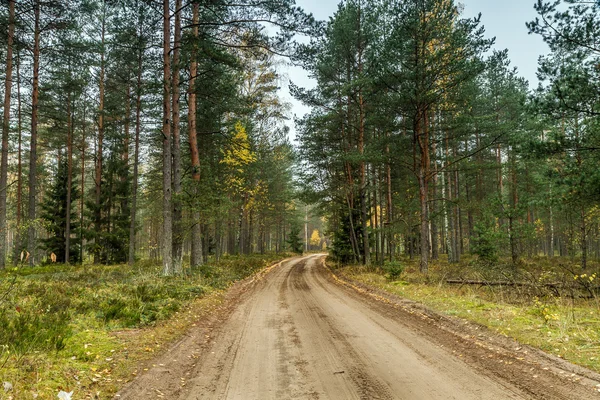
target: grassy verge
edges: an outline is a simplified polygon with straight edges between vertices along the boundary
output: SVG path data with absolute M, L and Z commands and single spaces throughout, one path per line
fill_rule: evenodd
M 122 386 L 137 375 L 140 362 L 154 357 L 156 353 L 178 338 L 200 318 L 207 315 L 222 303 L 225 289 L 238 280 L 242 279 L 283 258 L 282 255 L 269 254 L 238 257 L 230 256 L 191 271 L 184 277 L 161 277 L 160 266 L 142 262 L 132 267 L 127 265 L 105 266 L 71 266 L 57 265 L 42 267 L 13 269 L 0 273 L 0 383 L 10 382 L 12 390 L 5 391 L 0 386 L 0 399 L 56 399 L 59 391 L 74 392 L 73 398 L 110 398 Z
M 481 324 L 502 335 L 513 337 L 522 343 L 536 347 L 572 362 L 600 372 L 600 300 L 596 297 L 589 299 L 577 299 L 555 296 L 551 294 L 537 295 L 514 288 L 449 285 L 444 283 L 451 267 L 442 262 L 434 263 L 427 278 L 417 273 L 418 267 L 414 261 L 403 260 L 404 272 L 392 274 L 384 269 L 371 269 L 350 266 L 336 269 L 336 272 L 356 281 L 378 288 L 401 297 L 416 301 L 444 314 L 461 318 Z

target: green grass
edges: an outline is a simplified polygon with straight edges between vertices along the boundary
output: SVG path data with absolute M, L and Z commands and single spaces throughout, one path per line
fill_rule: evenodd
M 28 398 L 55 399 L 59 390 L 75 391 L 74 398 L 110 398 L 126 382 L 136 376 L 141 360 L 151 359 L 155 354 L 181 335 L 200 318 L 204 317 L 222 302 L 224 290 L 236 281 L 244 278 L 283 258 L 283 255 L 228 256 L 197 269 L 189 271 L 182 277 L 161 277 L 161 267 L 149 262 L 141 262 L 132 267 L 127 265 L 99 266 L 76 266 L 56 265 L 28 268 L 9 269 L 0 273 L 0 382 L 12 382 L 13 391 L 5 393 L 0 387 L 0 399 L 24 399 Z
M 474 272 L 468 261 L 461 265 L 449 265 L 443 261 L 433 263 L 429 275 L 425 277 L 417 272 L 417 261 L 403 260 L 405 271 L 398 277 L 391 279 L 386 269 L 369 269 L 362 267 L 343 267 L 335 271 L 356 281 L 376 287 L 404 298 L 416 301 L 444 314 L 469 320 L 488 327 L 499 334 L 515 338 L 522 343 L 536 347 L 572 362 L 600 372 L 600 299 L 595 297 L 590 299 L 574 299 L 566 297 L 559 297 L 545 291 L 538 293 L 515 288 L 449 285 L 444 283 L 446 277 L 456 277 L 457 271 L 462 270 L 464 278 L 482 278 L 481 274 Z M 530 262 L 520 267 L 519 276 L 532 276 L 542 282 L 564 279 L 574 279 L 573 275 L 565 274 L 559 263 L 568 264 L 568 260 L 557 260 L 554 270 L 548 265 L 541 265 Z M 571 264 L 572 270 L 577 271 L 577 267 Z M 470 271 L 471 275 L 466 275 L 466 271 Z

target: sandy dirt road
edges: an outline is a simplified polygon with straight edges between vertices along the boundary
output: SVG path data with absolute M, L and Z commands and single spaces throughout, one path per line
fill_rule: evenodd
M 274 268 L 236 300 L 239 304 L 231 308 L 225 322 L 211 330 L 192 335 L 164 356 L 159 365 L 132 383 L 118 395 L 118 399 L 143 399 L 160 398 L 188 400 L 203 399 L 438 399 L 573 399 L 600 398 L 594 386 L 594 374 L 572 374 L 565 366 L 534 354 L 512 353 L 489 336 L 476 337 L 467 331 L 454 332 L 444 322 L 389 299 L 373 297 L 340 282 L 324 267 L 322 255 L 291 259 Z

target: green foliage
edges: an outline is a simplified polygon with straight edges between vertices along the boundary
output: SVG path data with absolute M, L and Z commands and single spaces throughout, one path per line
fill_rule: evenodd
M 91 188 L 86 204 L 88 211 L 87 216 L 92 222 L 84 232 L 85 238 L 89 241 L 88 248 L 98 262 L 105 264 L 121 263 L 126 261 L 128 256 L 128 247 L 130 220 L 129 196 L 131 189 L 131 178 L 128 172 L 128 167 L 119 155 L 123 145 L 119 140 L 112 144 L 113 148 L 103 170 L 100 203 L 98 207 L 95 202 L 95 187 Z
M 297 254 L 303 254 L 303 245 L 302 241 L 300 237 L 301 229 L 299 224 L 292 224 L 289 235 L 287 241 L 290 251 Z
M 501 237 L 495 226 L 495 222 L 493 219 L 488 217 L 489 218 L 483 218 L 475 225 L 474 230 L 475 235 L 471 240 L 471 253 L 477 255 L 482 263 L 487 264 L 492 264 L 497 263 L 499 259 L 500 247 L 502 242 Z
M 41 281 L 37 281 L 23 287 L 20 295 L 25 299 L 21 301 L 15 300 L 9 303 L 5 300 L 0 306 L 0 345 L 7 346 L 8 351 L 12 352 L 21 353 L 36 351 L 59 351 L 63 349 L 65 341 L 72 333 L 70 325 L 72 300 L 69 291 L 65 289 L 63 285 L 48 285 Z M 0 294 L 9 293 L 16 289 L 11 285 L 0 285 Z
M 50 236 L 45 239 L 41 239 L 42 247 L 48 256 L 53 252 L 56 256 L 57 263 L 65 263 L 66 243 L 67 190 L 68 186 L 68 164 L 65 156 L 63 156 L 58 168 L 54 183 L 46 193 L 45 201 L 41 205 L 42 210 L 40 217 L 45 223 L 45 227 Z M 76 233 L 79 227 L 76 216 L 75 209 L 76 200 L 80 197 L 75 181 L 71 184 L 71 207 L 70 224 L 71 234 Z M 79 239 L 72 236 L 70 240 L 70 262 L 75 262 L 79 261 Z
M 404 271 L 404 265 L 399 261 L 394 261 L 390 262 L 386 262 L 383 267 L 383 270 L 386 271 L 386 278 L 390 281 L 397 281 L 400 277 Z
M 340 218 L 340 223 L 337 229 L 333 230 L 332 235 L 331 255 L 334 260 L 335 261 L 342 264 L 347 264 L 356 261 L 356 255 L 353 249 L 351 236 L 352 232 L 352 228 L 347 214 Z M 359 223 L 356 214 L 354 216 L 355 222 L 354 220 L 355 233 L 356 237 L 360 237 L 361 228 L 356 228 Z M 344 215 L 344 210 L 340 212 Z
M 227 288 L 233 282 L 246 277 L 277 260 L 281 255 L 268 254 L 266 255 L 236 256 L 224 257 L 219 262 L 207 263 L 198 269 L 190 270 L 186 277 L 160 277 L 161 267 L 150 263 L 141 263 L 133 267 L 124 265 L 106 266 L 81 266 L 77 267 L 53 264 L 41 267 L 16 269 L 0 273 L 0 320 L 0 346 L 6 346 L 11 353 L 23 354 L 35 351 L 61 351 L 70 337 L 79 332 L 75 328 L 78 320 L 91 320 L 103 329 L 116 329 L 148 326 L 169 318 L 184 307 L 192 300 L 215 290 Z
M 271 253 L 263 255 L 221 257 L 220 262 L 212 261 L 205 264 L 203 270 L 210 273 L 210 278 L 199 270 L 188 270 L 185 277 L 162 277 L 162 267 L 146 260 L 135 265 L 80 265 L 50 264 L 34 267 L 13 268 L 0 271 L 0 363 L 4 380 L 13 382 L 18 399 L 35 389 L 40 398 L 55 398 L 59 387 L 76 387 L 77 382 L 90 382 L 100 374 L 113 379 L 100 379 L 92 385 L 81 386 L 80 393 L 97 393 L 101 387 L 103 393 L 114 393 L 122 385 L 116 381 L 129 379 L 141 361 L 150 358 L 156 349 L 181 336 L 197 319 L 196 312 L 210 314 L 223 297 L 218 291 L 230 287 L 232 283 L 278 261 L 288 255 Z

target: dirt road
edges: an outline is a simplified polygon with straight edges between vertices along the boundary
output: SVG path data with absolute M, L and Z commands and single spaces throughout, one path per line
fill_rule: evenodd
M 468 327 L 455 331 L 452 323 L 442 317 L 437 318 L 393 299 L 373 295 L 339 283 L 323 265 L 323 256 L 310 256 L 290 260 L 273 269 L 258 282 L 254 282 L 236 301 L 242 302 L 231 309 L 225 322 L 218 327 L 193 334 L 162 357 L 157 367 L 135 381 L 118 395 L 118 399 L 142 399 L 161 398 L 186 400 L 201 399 L 471 399 L 574 399 L 599 398 L 594 373 L 573 373 L 563 365 L 534 352 L 511 351 L 506 344 L 489 334 L 471 335 Z

